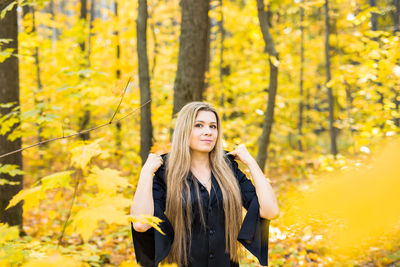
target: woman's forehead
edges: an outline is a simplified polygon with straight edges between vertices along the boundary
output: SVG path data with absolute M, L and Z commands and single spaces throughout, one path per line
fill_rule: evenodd
M 215 123 L 217 123 L 217 119 L 215 113 L 211 111 L 206 111 L 202 110 L 198 112 L 196 117 L 195 122 Z

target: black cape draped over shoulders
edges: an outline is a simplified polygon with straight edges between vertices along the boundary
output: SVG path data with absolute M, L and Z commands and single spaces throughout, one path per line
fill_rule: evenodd
M 148 267 L 157 266 L 168 254 L 174 239 L 174 231 L 170 222 L 164 213 L 165 209 L 166 191 L 165 174 L 165 164 L 167 154 L 162 154 L 164 162 L 154 174 L 153 183 L 154 216 L 160 218 L 163 222 L 159 225 L 165 235 L 152 228 L 144 232 L 139 232 L 135 231 L 131 223 L 132 236 L 137 262 L 143 266 Z M 240 188 L 243 206 L 247 211 L 241 226 L 237 239 L 242 245 L 258 259 L 261 265 L 268 266 L 268 250 L 269 228 L 270 220 L 261 218 L 259 214 L 259 204 L 255 189 L 253 184 L 239 168 L 237 163 L 232 155 L 226 155 L 233 172 L 238 182 Z M 190 262 L 189 267 L 201 266 L 220 267 L 223 261 L 225 266 L 238 266 L 238 264 L 229 260 L 229 255 L 220 252 L 219 246 L 225 248 L 224 222 L 223 209 L 215 208 L 211 210 L 212 202 L 217 202 L 218 198 L 221 204 L 222 194 L 213 175 L 212 175 L 215 194 L 212 187 L 211 198 L 208 202 L 208 193 L 199 182 L 199 186 L 206 196 L 209 214 L 210 225 L 216 220 L 220 220 L 214 224 L 218 224 L 213 228 L 208 228 L 207 233 L 204 233 L 208 242 L 200 244 L 208 246 L 199 251 L 205 251 L 203 257 L 198 257 L 198 261 Z M 214 255 L 211 251 L 214 247 L 219 253 Z M 203 262 L 204 258 L 209 260 Z M 218 240 L 212 237 L 218 237 Z M 210 236 L 206 235 L 210 232 Z

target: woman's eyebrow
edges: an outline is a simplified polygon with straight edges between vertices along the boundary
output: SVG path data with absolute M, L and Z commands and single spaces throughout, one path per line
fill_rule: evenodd
M 204 123 L 206 122 L 199 120 L 194 121 L 196 122 L 200 122 Z M 215 122 L 210 122 L 210 124 L 218 124 Z

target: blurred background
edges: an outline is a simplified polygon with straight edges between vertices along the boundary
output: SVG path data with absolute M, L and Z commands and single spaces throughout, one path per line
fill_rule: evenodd
M 207 101 L 215 106 L 222 119 L 225 151 L 244 143 L 272 183 L 280 204 L 281 216 L 271 222 L 269 238 L 269 266 L 400 266 L 399 220 L 400 188 L 398 162 L 400 158 L 399 132 L 400 120 L 400 0 L 350 0 L 280 1 L 244 0 L 218 1 L 162 0 L 158 1 L 94 0 L 38 0 L 26 1 L 0 0 L 0 229 L 0 266 L 136 266 L 129 225 L 129 210 L 142 165 L 149 152 L 168 153 L 176 113 L 189 101 Z M 240 266 L 259 266 L 257 260 L 243 249 Z M 240 168 L 251 177 L 242 163 Z

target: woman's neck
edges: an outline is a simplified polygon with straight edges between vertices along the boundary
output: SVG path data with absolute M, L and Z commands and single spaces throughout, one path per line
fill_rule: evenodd
M 201 152 L 191 151 L 191 167 L 195 169 L 196 170 L 201 170 L 210 169 L 209 157 L 209 153 L 207 152 Z

